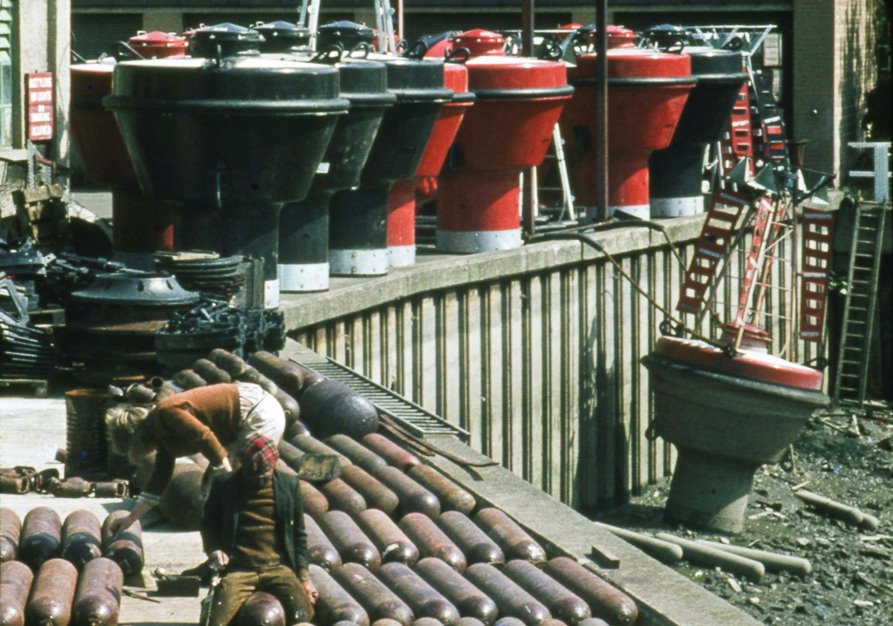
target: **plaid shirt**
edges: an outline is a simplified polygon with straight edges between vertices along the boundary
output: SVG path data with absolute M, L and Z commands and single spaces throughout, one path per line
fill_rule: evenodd
M 259 474 L 274 469 L 279 458 L 278 444 L 270 438 L 257 434 L 247 436 L 240 448 L 240 458 L 244 466 Z

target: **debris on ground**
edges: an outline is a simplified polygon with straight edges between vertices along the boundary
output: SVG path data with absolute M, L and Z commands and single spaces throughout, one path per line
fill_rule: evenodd
M 759 580 L 683 558 L 674 566 L 678 571 L 766 624 L 785 626 L 809 624 L 888 624 L 893 613 L 893 411 L 888 407 L 860 410 L 850 406 L 821 411 L 812 417 L 780 464 L 762 467 L 756 475 L 747 510 L 745 532 L 730 537 L 691 529 L 663 521 L 663 510 L 669 490 L 669 479 L 654 485 L 620 509 L 598 517 L 602 522 L 647 535 L 672 535 L 687 541 L 708 541 L 807 559 L 810 565 L 806 574 L 768 567 Z M 801 498 L 805 492 L 818 496 Z

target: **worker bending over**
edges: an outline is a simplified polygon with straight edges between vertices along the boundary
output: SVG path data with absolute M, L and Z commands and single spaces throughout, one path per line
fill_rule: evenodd
M 154 466 L 149 479 L 129 515 L 114 521 L 110 529 L 114 534 L 123 531 L 157 505 L 173 474 L 176 458 L 201 453 L 209 460 L 209 471 L 232 471 L 232 459 L 247 436 L 262 434 L 278 445 L 285 428 L 285 414 L 277 400 L 257 384 L 238 382 L 209 385 L 174 394 L 160 401 L 134 432 L 129 453 L 131 461 L 135 463 L 152 451 L 156 451 Z

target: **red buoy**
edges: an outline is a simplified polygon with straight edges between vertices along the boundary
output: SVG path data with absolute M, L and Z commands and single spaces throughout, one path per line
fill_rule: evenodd
M 453 99 L 445 104 L 432 132 L 414 177 L 397 181 L 390 189 L 387 234 L 389 266 L 394 267 L 406 266 L 415 264 L 416 249 L 415 240 L 416 194 L 418 186 L 423 185 L 430 195 L 436 194 L 436 178 L 440 173 L 467 110 L 474 102 L 474 94 L 468 91 L 468 70 L 460 63 L 448 62 L 444 64 L 444 86 L 454 92 Z
M 565 66 L 560 62 L 504 56 L 504 37 L 495 33 L 477 29 L 453 37 L 453 49 L 468 48 L 471 58 L 466 62 L 470 89 L 476 96 L 475 105 L 466 114 L 454 145 L 456 165 L 442 173 L 438 182 L 439 192 L 436 239 L 437 249 L 445 252 L 468 253 L 515 248 L 521 245 L 519 206 L 519 174 L 525 168 L 539 165 L 543 160 L 551 140 L 553 128 L 574 89 L 568 84 Z
M 686 54 L 673 54 L 627 46 L 628 38 L 617 34 L 613 38 L 618 45 L 608 50 L 609 169 L 608 192 L 609 214 L 619 211 L 646 219 L 650 218 L 648 158 L 653 151 L 665 148 L 670 144 L 689 93 L 697 81 L 691 74 L 691 60 Z M 575 136 L 577 158 L 594 168 L 595 159 L 597 63 L 599 58 L 595 53 L 578 56 L 576 68 L 569 68 L 569 80 L 576 90 L 573 101 L 562 120 L 566 135 Z M 581 174 L 578 169 L 576 196 L 579 203 L 594 209 L 597 197 L 595 169 Z M 588 211 L 588 221 L 594 220 L 594 211 Z

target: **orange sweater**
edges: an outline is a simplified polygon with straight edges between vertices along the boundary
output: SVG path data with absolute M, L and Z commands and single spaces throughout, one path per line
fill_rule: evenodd
M 225 446 L 235 441 L 238 434 L 241 417 L 238 387 L 234 384 L 215 384 L 193 389 L 170 396 L 159 402 L 147 419 L 152 419 L 152 425 L 158 444 L 154 469 L 145 489 L 148 494 L 160 495 L 172 477 L 176 457 L 200 453 L 207 457 L 212 465 L 219 465 L 226 456 Z

